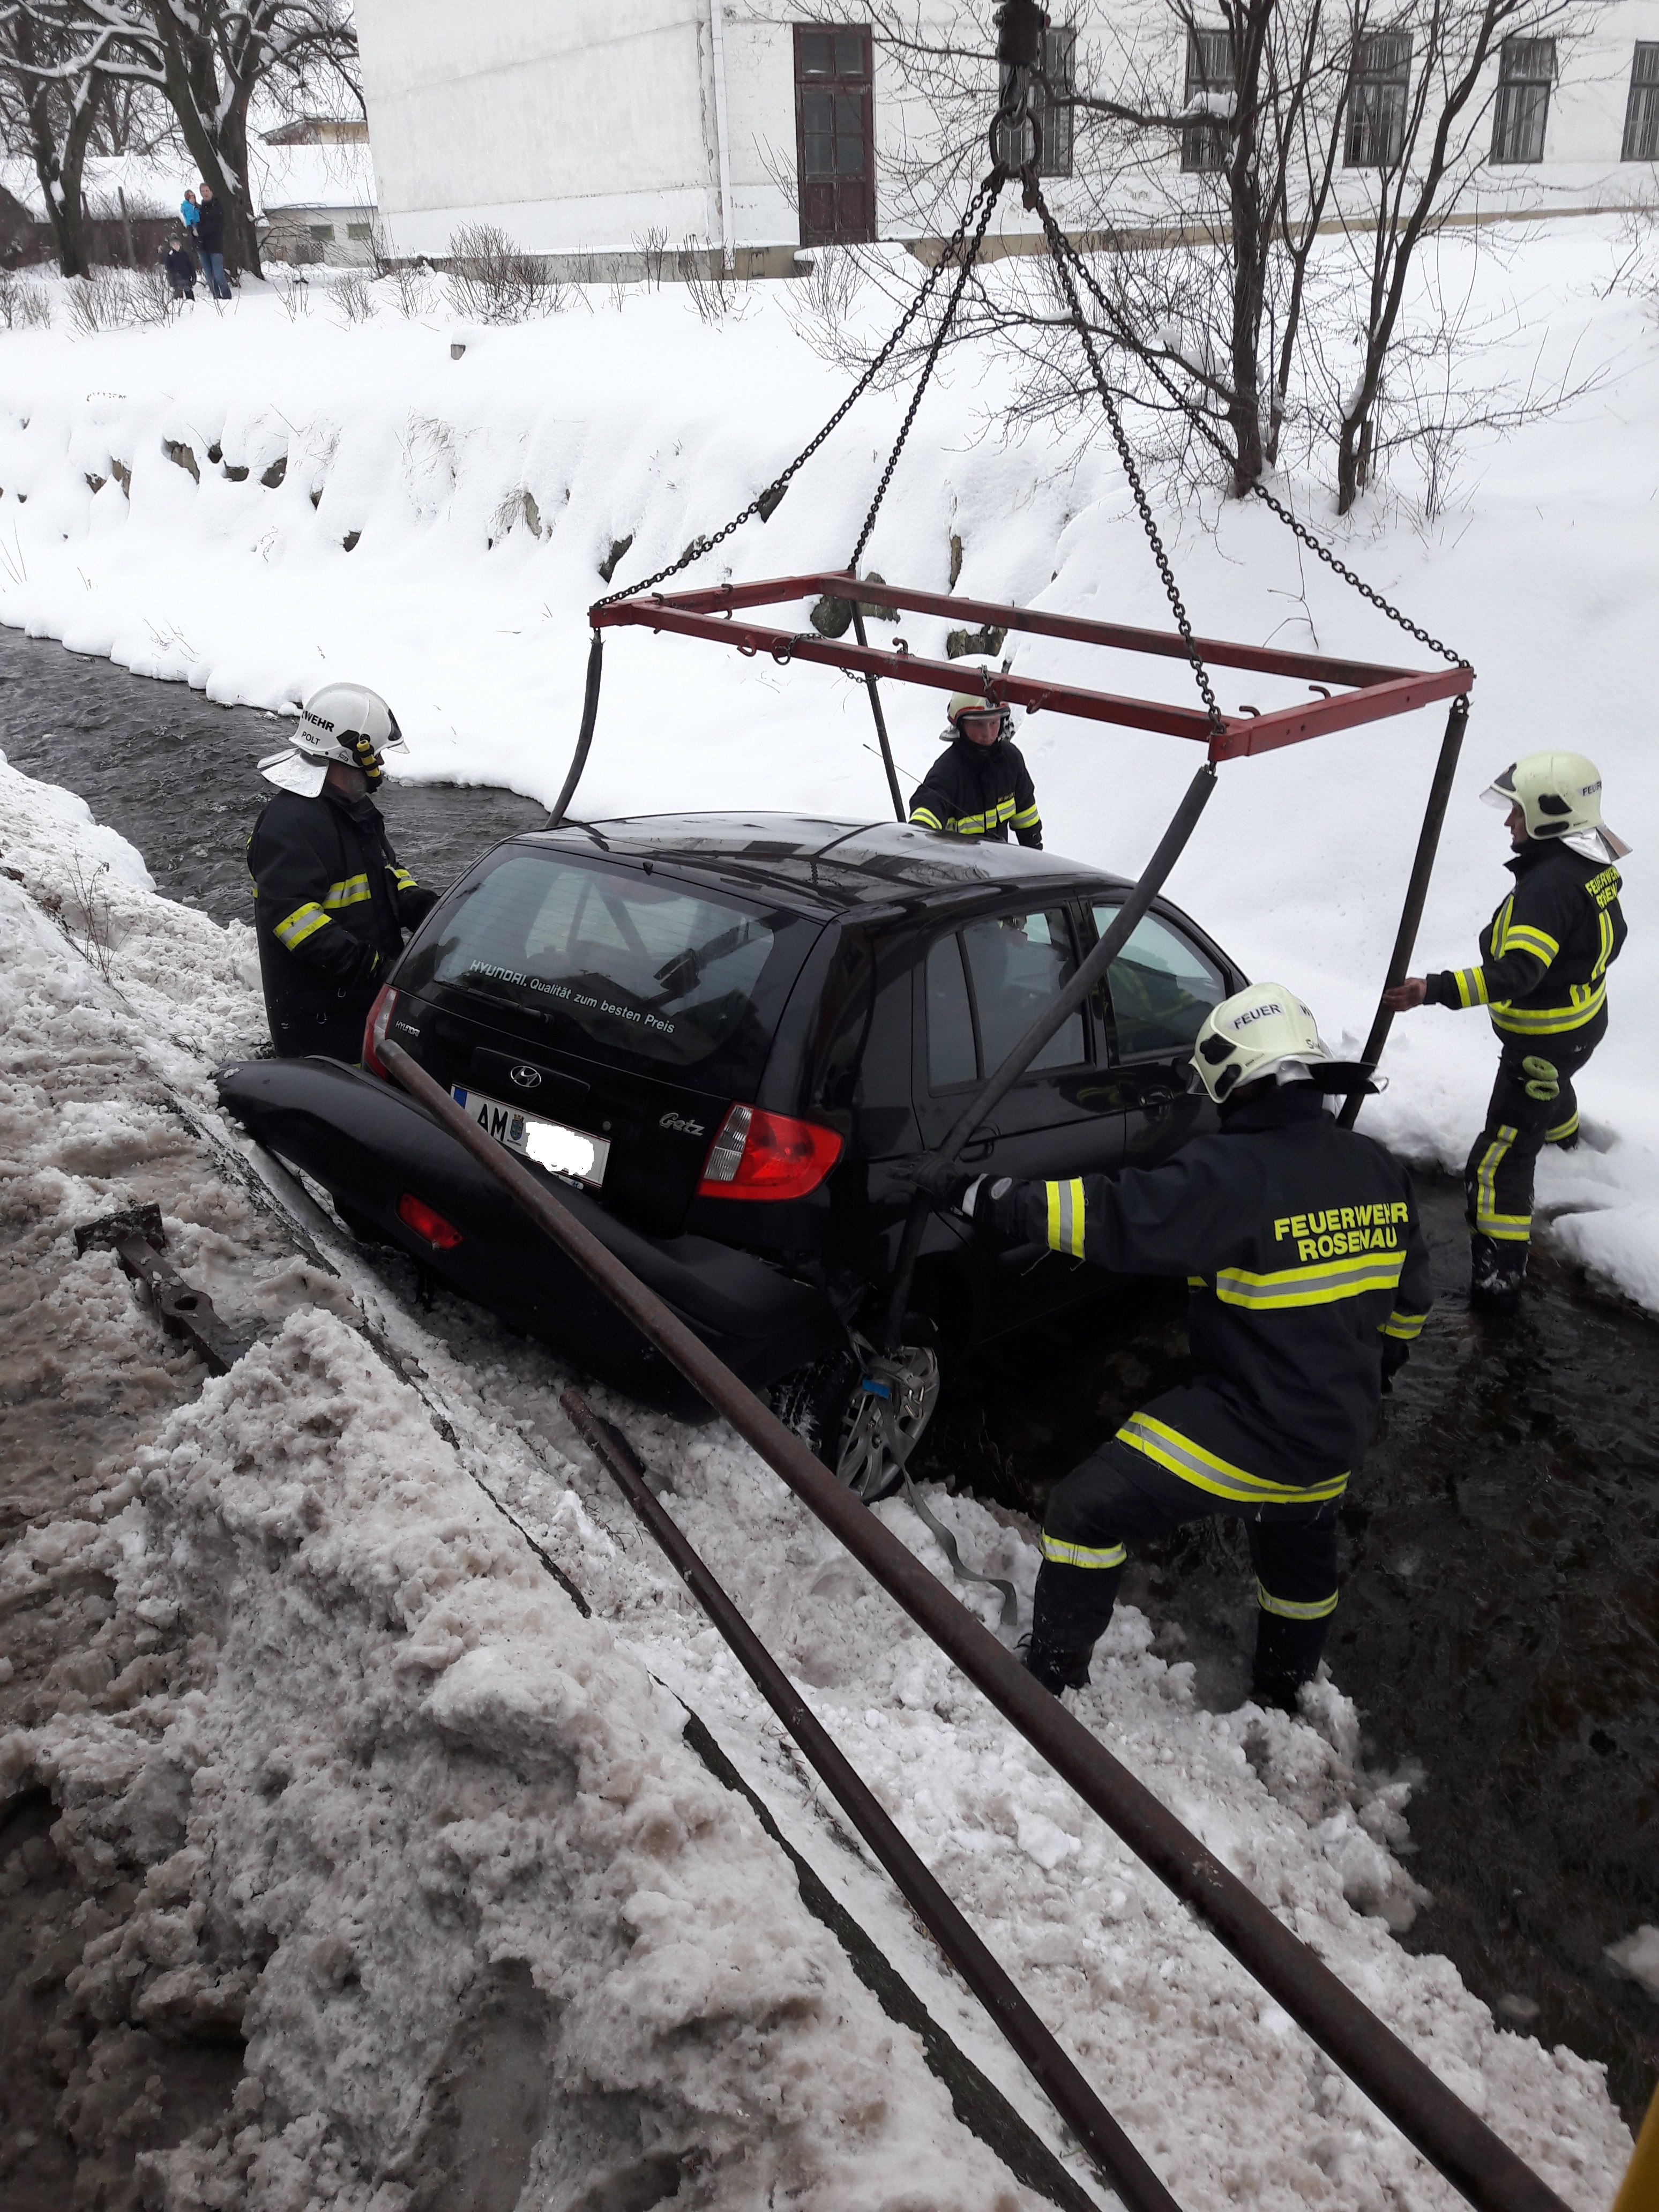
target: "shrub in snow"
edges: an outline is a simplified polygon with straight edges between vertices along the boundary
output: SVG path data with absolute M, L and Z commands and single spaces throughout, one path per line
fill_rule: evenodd
M 455 313 L 466 319 L 489 324 L 517 323 L 559 313 L 571 301 L 571 289 L 551 276 L 543 261 L 520 250 L 503 230 L 489 224 L 464 225 L 450 237 L 448 288 Z

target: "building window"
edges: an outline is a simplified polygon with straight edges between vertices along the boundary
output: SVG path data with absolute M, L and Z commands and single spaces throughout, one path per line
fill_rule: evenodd
M 335 242 L 335 227 L 331 224 L 313 224 L 308 227 L 308 236 L 313 242 L 321 246 Z
M 1627 161 L 1659 161 L 1659 42 L 1638 42 L 1635 46 L 1621 158 Z
M 1538 163 L 1543 157 L 1549 93 L 1554 72 L 1555 43 L 1552 39 L 1506 38 L 1502 46 L 1491 159 L 1495 165 Z
M 1205 119 L 1187 123 L 1182 132 L 1182 168 L 1189 172 L 1218 172 L 1226 166 L 1228 138 L 1227 118 L 1231 115 L 1235 85 L 1230 32 L 1225 27 L 1212 29 L 1192 28 L 1188 30 L 1183 109 L 1189 113 L 1197 106 L 1210 111 Z
M 367 222 L 353 222 L 347 225 L 347 238 L 353 242 L 366 243 L 373 241 L 373 224 Z
M 1048 28 L 1044 33 L 1042 82 L 1033 83 L 1030 101 L 1042 135 L 1042 149 L 1036 169 L 1040 177 L 1068 178 L 1073 174 L 1073 110 L 1068 100 L 1074 89 L 1075 28 Z M 1018 171 L 1030 154 L 1030 131 L 1022 131 L 1019 143 L 1006 127 L 999 132 L 997 154 L 1011 170 Z M 1006 98 L 1012 70 L 1002 70 L 999 94 Z
M 1357 42 L 1345 137 L 1345 164 L 1347 167 L 1391 169 L 1398 165 L 1403 150 L 1409 90 L 1412 40 L 1410 33 L 1386 33 L 1364 35 Z
M 871 33 L 867 27 L 794 26 L 800 238 L 802 244 L 868 241 L 875 236 L 874 156 Z

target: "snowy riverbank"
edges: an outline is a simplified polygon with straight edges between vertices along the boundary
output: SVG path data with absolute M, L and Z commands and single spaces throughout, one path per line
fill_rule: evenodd
M 204 304 L 171 326 L 72 337 L 62 327 L 0 331 L 0 620 L 231 700 L 281 708 L 331 676 L 367 679 L 394 700 L 421 775 L 500 783 L 547 799 L 561 782 L 579 713 L 588 604 L 611 547 L 631 537 L 614 581 L 645 575 L 741 507 L 830 414 L 846 386 L 795 334 L 788 286 L 757 287 L 738 319 L 707 327 L 681 287 L 615 301 L 603 288 L 550 322 L 496 330 L 397 315 L 388 285 L 373 321 L 347 325 L 320 286 L 305 314 L 252 288 L 222 315 Z M 1586 1147 L 1542 1164 L 1540 1209 L 1568 1252 L 1650 1308 L 1659 1309 L 1659 1109 L 1638 1010 L 1659 991 L 1659 945 L 1647 852 L 1659 832 L 1659 766 L 1643 683 L 1659 584 L 1654 453 L 1659 450 L 1659 336 L 1648 307 L 1605 289 L 1618 248 L 1613 222 L 1571 222 L 1440 244 L 1446 277 L 1470 284 L 1484 378 L 1507 349 L 1516 375 L 1595 383 L 1567 411 L 1507 438 L 1473 437 L 1460 452 L 1462 503 L 1420 534 L 1382 504 L 1335 532 L 1366 576 L 1477 665 L 1476 708 L 1419 951 L 1423 965 L 1462 965 L 1505 884 L 1502 828 L 1475 795 L 1516 753 L 1558 743 L 1587 748 L 1604 768 L 1609 817 L 1638 848 L 1626 871 L 1631 941 L 1613 979 L 1612 1033 L 1583 1085 Z M 1437 712 L 1234 765 L 1170 887 L 1254 973 L 1294 981 L 1335 1036 L 1362 1037 L 1387 953 L 1440 726 Z M 944 589 L 959 539 L 962 592 L 1164 624 L 1168 613 L 1121 477 L 1097 449 L 1078 463 L 1046 434 L 1006 447 L 985 432 L 1004 386 L 995 368 L 955 361 L 928 401 L 869 556 L 883 574 Z M 581 803 L 592 813 L 740 803 L 872 817 L 886 805 L 861 695 L 840 678 L 628 632 L 611 644 L 599 734 Z M 1400 660 L 1419 650 L 1310 562 L 1266 513 L 1235 508 L 1164 521 L 1198 630 Z M 1021 726 L 1054 848 L 1133 872 L 1194 765 L 1182 743 L 1041 716 Z M 902 401 L 866 399 L 764 526 L 753 522 L 695 572 L 696 580 L 830 567 L 846 558 Z M 1486 1025 L 1433 1011 L 1400 1024 L 1389 1055 L 1393 1089 L 1367 1121 L 1416 1158 L 1459 1167 L 1492 1079 Z M 897 756 L 912 779 L 930 759 L 940 715 L 934 695 L 889 686 Z M 1077 667 L 1074 648 L 1012 641 L 1018 667 Z M 1272 685 L 1227 678 L 1223 703 L 1267 703 Z M 945 623 L 915 619 L 904 630 L 917 650 L 940 650 Z M 1152 685 L 1185 699 L 1183 672 L 1161 663 Z M 1146 671 L 1115 666 L 1109 680 L 1145 689 Z
M 493 2128 L 542 2206 L 648 2201 L 653 2185 L 686 2205 L 1003 2212 L 1042 2202 L 961 2124 L 914 2034 L 884 2013 L 801 1897 L 791 1863 L 683 1738 L 690 1707 L 837 1901 L 870 1932 L 945 2032 L 1049 2144 L 1064 2148 L 1040 2103 L 830 1809 L 568 1427 L 550 1359 L 447 1300 L 423 1320 L 395 1265 L 382 1280 L 319 1218 L 312 1252 L 252 1194 L 207 1071 L 258 1024 L 250 939 L 154 896 L 137 856 L 69 799 L 0 766 L 0 1013 L 9 1043 L 0 1105 L 7 1231 L 32 1296 L 6 1349 L 24 1532 L 0 1562 L 12 1657 L 0 1698 L 0 1790 L 51 1789 L 58 1853 L 87 1896 L 75 1923 L 40 1923 L 39 1988 L 56 1991 L 61 2111 L 88 2160 L 155 2136 L 169 2051 L 247 2040 L 184 2147 L 151 2154 L 150 2200 L 173 2211 L 230 2201 L 260 2212 L 316 2202 L 389 2212 L 428 2203 Z M 665 1486 L 676 1516 L 1188 2210 L 1457 2202 L 1285 2018 L 856 1571 L 764 1468 L 717 1425 L 693 1431 L 597 1394 Z M 1304 1720 L 1195 1709 L 1189 1668 L 1155 1657 L 1145 1619 L 1124 1608 L 1082 1716 L 1581 2212 L 1604 2212 L 1630 2149 L 1596 2068 L 1497 2026 L 1443 1959 L 1410 1957 L 1390 1934 L 1415 1899 L 1401 1859 L 1408 1790 L 1360 1768 L 1353 1707 L 1327 1686 Z M 106 1254 L 75 1257 L 72 1226 L 125 1200 L 157 1199 L 179 1265 L 259 1346 L 216 1382 L 162 1343 Z M 966 1549 L 1029 1593 L 1036 1565 L 1030 1528 L 940 1495 Z M 479 1486 L 482 1478 L 545 1548 L 592 1608 L 585 1619 Z M 920 1524 L 892 1504 L 890 1525 L 942 1571 Z M 95 955 L 89 963 L 47 917 L 56 908 Z M 90 938 L 82 924 L 88 886 L 106 904 Z

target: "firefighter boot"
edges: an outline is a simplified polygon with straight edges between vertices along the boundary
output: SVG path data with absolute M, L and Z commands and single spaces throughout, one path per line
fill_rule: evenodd
M 1022 1665 L 1040 1684 L 1058 1697 L 1066 1689 L 1083 1689 L 1089 1682 L 1092 1645 L 1079 1648 L 1063 1646 L 1043 1640 L 1035 1630 L 1019 1641 L 1018 1656 Z
M 1316 1677 L 1328 1631 L 1328 1619 L 1301 1621 L 1263 1612 L 1260 1613 L 1252 1675 L 1252 1698 L 1259 1705 L 1294 1714 L 1298 1709 L 1298 1691 Z
M 1525 1240 L 1496 1239 L 1478 1232 L 1471 1234 L 1470 1304 L 1499 1314 L 1513 1311 L 1518 1303 L 1525 1277 L 1528 1247 Z

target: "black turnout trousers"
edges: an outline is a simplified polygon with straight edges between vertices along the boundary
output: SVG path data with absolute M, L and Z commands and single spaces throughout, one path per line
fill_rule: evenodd
M 1528 1037 L 1504 1036 L 1497 1076 L 1484 1125 L 1471 1150 L 1465 1170 L 1467 1217 L 1474 1232 L 1523 1249 L 1530 1237 L 1535 1162 L 1545 1143 L 1569 1144 L 1578 1133 L 1578 1114 L 1573 1078 L 1583 1069 L 1606 1034 L 1608 1017 L 1604 1006 L 1589 1023 L 1570 1031 Z M 1544 1061 L 1554 1069 L 1559 1089 L 1553 1098 L 1534 1099 L 1527 1093 L 1524 1060 Z
M 1070 1651 L 1087 1648 L 1105 1631 L 1114 1608 L 1129 1544 L 1156 1539 L 1201 1519 L 1224 1515 L 1243 1522 L 1257 1579 L 1258 1620 L 1257 1676 L 1287 1674 L 1294 1680 L 1310 1680 L 1318 1665 L 1336 1603 L 1337 1498 L 1283 1504 L 1248 1504 L 1211 1492 L 1167 1471 L 1114 1438 L 1058 1484 L 1048 1502 L 1043 1525 L 1043 1565 L 1037 1588 L 1032 1641 Z

